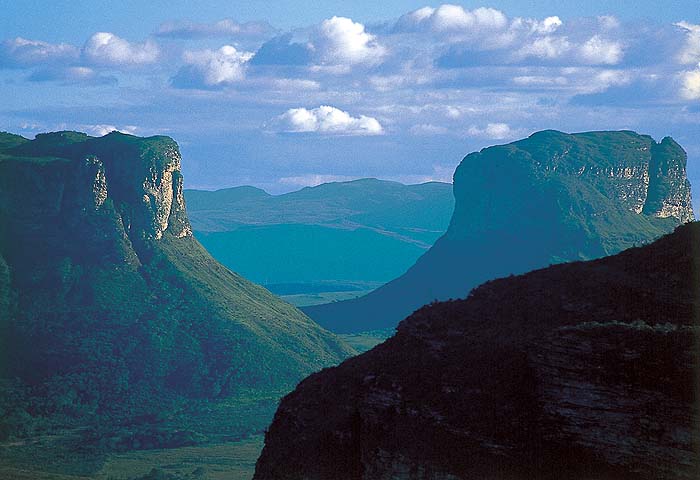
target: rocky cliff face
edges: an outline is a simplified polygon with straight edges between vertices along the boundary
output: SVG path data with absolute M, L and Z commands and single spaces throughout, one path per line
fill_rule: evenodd
M 695 479 L 700 473 L 700 375 L 700 223 L 692 223 L 650 245 L 599 260 L 559 265 L 520 276 L 488 282 L 473 291 L 467 299 L 433 304 L 420 309 L 400 324 L 396 335 L 383 344 L 336 367 L 310 376 L 282 401 L 268 434 L 256 471 L 255 480 L 434 479 Z
M 689 183 L 685 174 L 686 154 L 676 142 L 667 137 L 658 144 L 650 137 L 630 132 L 593 132 L 570 135 L 554 131 L 544 131 L 510 144 L 490 147 L 466 156 L 454 174 L 455 210 L 447 233 L 402 276 L 362 298 L 303 309 L 315 320 L 329 329 L 342 332 L 394 327 L 400 320 L 422 305 L 437 299 L 462 298 L 475 286 L 490 279 L 566 261 L 591 259 L 613 254 L 635 245 L 645 244 L 693 218 Z
M 114 132 L 99 139 L 69 131 L 39 135 L 32 141 L 17 141 L 0 152 L 0 337 L 3 342 L 1 365 L 5 377 L 18 378 L 48 405 L 70 398 L 71 411 L 137 415 L 161 410 L 174 398 L 223 398 L 246 389 L 271 390 L 291 388 L 301 377 L 346 358 L 352 350 L 291 306 L 215 262 L 193 237 L 185 207 L 178 145 L 168 137 L 139 138 Z M 45 407 L 49 413 L 62 407 Z
M 687 156 L 681 147 L 671 137 L 666 137 L 658 144 L 654 143 L 651 148 L 651 156 L 648 167 L 649 175 L 649 181 L 647 194 L 642 212 L 660 218 L 674 217 L 684 223 L 694 219 L 689 183 L 685 175 L 685 167 Z
M 168 137 L 137 138 L 115 132 L 99 139 L 68 132 L 38 135 L 35 141 L 18 146 L 5 154 L 9 157 L 3 164 L 7 172 L 2 192 L 12 217 L 22 216 L 29 220 L 48 213 L 58 222 L 57 216 L 63 215 L 63 221 L 74 221 L 81 215 L 100 210 L 108 198 L 120 221 L 125 234 L 135 240 L 161 239 L 165 231 L 177 238 L 191 236 L 191 228 L 186 214 L 180 165 L 181 157 L 176 143 Z M 36 196 L 37 192 L 20 185 L 40 186 L 44 194 Z M 48 208 L 48 212 L 34 209 L 42 206 Z M 10 154 L 23 162 L 11 161 Z M 48 178 L 43 174 L 50 171 L 52 176 Z

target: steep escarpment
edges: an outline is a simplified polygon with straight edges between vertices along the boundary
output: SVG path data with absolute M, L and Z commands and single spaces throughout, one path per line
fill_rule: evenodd
M 7 142 L 0 142 L 0 310 L 3 377 L 19 380 L 35 400 L 32 415 L 68 414 L 81 417 L 99 414 L 119 418 L 155 413 L 176 399 L 219 399 L 250 390 L 280 390 L 291 388 L 301 377 L 346 358 L 352 350 L 290 305 L 217 263 L 193 237 L 185 206 L 178 145 L 168 137 L 140 138 L 115 132 L 98 139 L 71 131 L 39 135 L 32 142 L 7 136 Z
M 255 480 L 436 479 L 695 479 L 700 473 L 700 370 L 700 222 L 681 227 L 652 244 L 599 260 L 558 265 L 521 276 L 491 281 L 475 289 L 467 299 L 424 306 L 400 324 L 395 336 L 373 350 L 307 378 L 281 402 L 257 465 Z
M 630 132 L 592 132 L 571 135 L 554 131 L 544 131 L 510 144 L 490 147 L 466 156 L 454 174 L 455 209 L 448 231 L 405 274 L 366 296 L 354 300 L 304 308 L 305 312 L 322 325 L 334 331 L 347 332 L 392 327 L 418 307 L 432 301 L 466 297 L 470 289 L 487 280 L 512 273 L 516 274 L 564 261 L 594 259 L 651 241 L 693 218 L 689 183 L 685 171 L 687 157 L 682 148 L 669 137 L 657 143 L 650 137 Z

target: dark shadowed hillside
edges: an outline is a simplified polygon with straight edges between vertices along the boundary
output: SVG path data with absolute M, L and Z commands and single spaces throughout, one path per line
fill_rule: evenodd
M 470 289 L 486 280 L 566 261 L 592 259 L 615 253 L 632 246 L 646 243 L 694 218 L 691 203 L 690 186 L 686 177 L 686 154 L 676 142 L 668 137 L 657 143 L 650 137 L 627 131 L 568 134 L 555 131 L 544 131 L 510 144 L 491 147 L 464 157 L 454 176 L 455 211 L 446 234 L 402 276 L 361 298 L 330 304 L 307 307 L 303 310 L 326 328 L 340 332 L 348 332 L 392 327 L 418 307 L 431 301 L 465 297 Z
M 251 391 L 279 391 L 293 387 L 300 378 L 349 356 L 351 349 L 290 305 L 216 262 L 193 237 L 185 209 L 178 145 L 168 137 L 139 138 L 114 132 L 99 139 L 72 131 L 38 135 L 33 141 L 6 134 L 0 135 L 0 323 L 2 385 L 19 398 L 14 404 L 10 394 L 3 396 L 3 436 L 20 435 L 34 417 L 56 417 L 109 424 L 174 413 L 170 403 L 199 400 L 219 400 Z
M 255 480 L 502 479 L 695 479 L 700 477 L 700 421 L 698 384 L 700 359 L 700 222 L 683 226 L 650 245 L 599 260 L 558 265 L 524 275 L 491 281 L 475 289 L 467 299 L 438 303 L 423 307 L 401 323 L 395 336 L 373 350 L 307 378 L 283 400 L 266 437 L 265 449 L 257 464 Z

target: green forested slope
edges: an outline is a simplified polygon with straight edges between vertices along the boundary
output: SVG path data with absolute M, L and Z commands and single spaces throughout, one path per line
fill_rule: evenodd
M 131 419 L 167 412 L 173 402 L 192 400 L 220 400 L 252 391 L 284 391 L 308 374 L 346 358 L 353 350 L 319 327 L 298 310 L 215 261 L 193 237 L 185 209 L 178 145 L 168 137 L 141 138 L 115 133 L 97 139 L 70 131 L 41 135 L 29 142 L 2 135 L 0 165 L 0 308 L 3 377 L 29 398 L 21 405 L 0 406 L 22 410 L 12 415 L 50 418 L 59 415 L 79 421 L 127 422 Z

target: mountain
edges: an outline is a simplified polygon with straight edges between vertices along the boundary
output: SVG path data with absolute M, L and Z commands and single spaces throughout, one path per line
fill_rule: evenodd
M 337 303 L 306 307 L 304 311 L 321 325 L 336 332 L 349 332 L 395 327 L 398 322 L 417 308 L 434 300 L 465 297 L 470 289 L 486 280 L 566 261 L 592 259 L 615 253 L 632 246 L 646 243 L 694 218 L 691 203 L 690 185 L 686 177 L 686 152 L 669 136 L 657 144 L 651 137 L 628 131 L 569 134 L 550 130 L 536 133 L 525 139 L 505 145 L 489 147 L 464 158 L 454 174 L 455 209 L 447 232 L 405 274 L 364 297 Z
M 282 391 L 292 388 L 304 375 L 336 363 L 353 353 L 349 347 L 306 317 L 300 311 L 215 261 L 194 238 L 185 207 L 178 145 L 168 137 L 141 138 L 114 132 L 98 139 L 73 131 L 37 135 L 33 141 L 0 133 L 0 339 L 2 387 L 18 384 L 25 398 L 18 406 L 0 402 L 0 410 L 19 409 L 14 418 L 58 415 L 113 423 L 168 411 L 173 402 L 186 405 L 199 400 L 221 400 L 247 392 Z
M 409 185 L 374 179 L 363 179 L 354 181 L 328 183 L 286 194 L 274 196 L 254 187 L 238 187 L 214 191 L 185 190 L 189 213 L 196 236 L 213 256 L 230 268 L 281 293 L 280 284 L 296 284 L 296 291 L 334 290 L 355 283 L 370 289 L 404 273 L 446 230 L 454 205 L 451 185 L 437 182 Z
M 281 195 L 271 195 L 260 189 L 246 186 L 213 191 L 185 190 L 193 228 L 198 231 L 231 231 L 243 225 L 296 224 L 323 225 L 346 228 L 362 226 L 379 230 L 396 231 L 410 237 L 413 233 L 421 240 L 420 231 L 424 231 L 426 237 L 446 226 L 452 211 L 452 189 L 450 184 L 435 182 L 412 185 L 406 185 L 396 182 L 369 178 L 345 182 L 331 182 Z
M 698 389 L 700 329 L 700 223 L 691 223 L 649 245 L 598 260 L 557 265 L 524 275 L 491 281 L 473 290 L 467 299 L 437 303 L 422 308 L 401 323 L 395 336 L 372 350 L 305 379 L 296 390 L 284 398 L 267 433 L 263 452 L 257 464 L 255 480 L 446 479 L 700 479 L 700 393 Z

